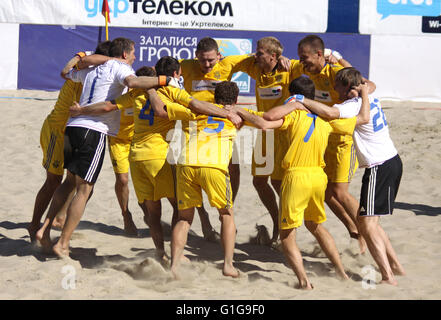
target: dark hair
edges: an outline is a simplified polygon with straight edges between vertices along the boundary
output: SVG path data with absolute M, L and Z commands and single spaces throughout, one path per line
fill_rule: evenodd
M 361 73 L 356 69 L 352 67 L 348 67 L 342 69 L 338 71 L 336 75 L 335 82 L 339 82 L 341 84 L 346 87 L 347 86 L 351 87 L 360 85 L 363 81 L 363 79 Z
M 313 49 L 315 53 L 319 50 L 323 53 L 325 48 L 323 40 L 318 36 L 314 35 L 309 35 L 305 37 L 298 43 L 298 49 L 300 49 L 302 47 L 309 46 Z
M 135 71 L 136 76 L 147 76 L 152 77 L 156 76 L 156 72 L 154 68 L 152 67 L 147 66 L 143 66 L 138 69 L 137 68 L 136 73 Z
M 173 76 L 174 72 L 178 73 L 180 69 L 180 64 L 178 60 L 170 56 L 165 56 L 160 58 L 157 62 L 155 66 L 156 73 L 159 77 L 159 75 Z
M 109 54 L 111 43 L 112 42 L 108 40 L 106 41 L 100 42 L 97 46 L 94 53 L 97 54 L 103 55 L 105 56 L 109 56 L 110 52 Z
M 227 105 L 236 104 L 239 93 L 239 89 L 236 83 L 231 81 L 224 81 L 219 83 L 218 83 L 215 88 L 215 94 L 214 92 L 215 102 L 218 104 Z
M 309 99 L 314 100 L 315 96 L 315 86 L 313 81 L 309 78 L 305 76 L 300 76 L 292 81 L 289 86 L 289 91 L 291 95 L 298 94 L 300 94 L 304 96 Z
M 109 51 L 109 56 L 112 57 L 122 57 L 124 53 L 129 54 L 132 49 L 135 43 L 132 40 L 125 38 L 120 37 L 113 40 L 111 43 Z
M 202 52 L 206 52 L 214 50 L 218 53 L 219 49 L 217 42 L 213 38 L 209 37 L 204 37 L 198 42 L 196 51 Z

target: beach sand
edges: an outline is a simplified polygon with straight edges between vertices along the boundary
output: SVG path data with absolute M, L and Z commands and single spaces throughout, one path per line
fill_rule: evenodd
M 170 273 L 154 260 L 154 246 L 131 184 L 129 207 L 141 235 L 137 238 L 124 237 L 122 218 L 114 191 L 114 175 L 108 154 L 84 215 L 71 241 L 71 260 L 60 260 L 44 253 L 36 246 L 31 244 L 26 228 L 31 219 L 35 197 L 45 178 L 39 141 L 40 131 L 43 121 L 54 105 L 58 92 L 20 90 L 2 90 L 0 94 L 0 108 L 2 112 L 0 157 L 5 160 L 1 168 L 0 195 L 0 299 L 107 299 L 212 300 L 273 299 L 277 300 L 364 299 L 441 299 L 441 134 L 441 104 L 383 101 L 391 135 L 404 164 L 404 171 L 394 214 L 381 219 L 381 224 L 389 236 L 407 275 L 397 278 L 399 286 L 379 285 L 380 275 L 370 254 L 359 255 L 357 241 L 351 240 L 343 225 L 326 206 L 327 220 L 324 224 L 334 238 L 350 280 L 341 283 L 335 276 L 334 269 L 304 225 L 298 229 L 297 238 L 308 275 L 315 288 L 311 291 L 296 290 L 297 279 L 286 263 L 282 253 L 267 246 L 250 243 L 250 239 L 256 236 L 256 225 L 265 225 L 271 232 L 272 222 L 253 188 L 249 164 L 242 163 L 240 187 L 234 208 L 236 225 L 238 229 L 234 261 L 242 276 L 238 279 L 224 278 L 221 271 L 223 257 L 221 245 L 203 240 L 199 218 L 195 215 L 185 252 L 191 263 L 180 267 L 181 280 L 172 280 Z M 359 168 L 350 186 L 350 191 L 358 200 L 363 171 Z M 171 206 L 164 200 L 162 221 L 168 230 L 171 219 Z M 217 212 L 204 199 L 212 223 L 219 232 L 220 225 Z M 170 253 L 170 231 L 166 231 L 166 251 Z M 51 235 L 55 240 L 61 232 L 54 230 Z M 366 281 L 373 278 L 376 282 Z

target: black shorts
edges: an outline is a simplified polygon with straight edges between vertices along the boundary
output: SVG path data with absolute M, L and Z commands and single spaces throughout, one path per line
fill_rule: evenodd
M 64 167 L 73 174 L 78 176 L 90 183 L 95 183 L 101 170 L 104 158 L 106 143 L 105 134 L 91 129 L 79 127 L 66 127 L 65 135 L 64 162 Z
M 394 203 L 399 187 L 403 169 L 402 162 L 398 154 L 382 164 L 371 168 L 366 169 L 362 179 L 362 185 L 360 199 L 360 216 L 376 216 L 392 214 Z

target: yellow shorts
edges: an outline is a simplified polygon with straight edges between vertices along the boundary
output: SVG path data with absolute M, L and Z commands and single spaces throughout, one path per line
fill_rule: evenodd
M 252 165 L 251 172 L 254 177 L 266 177 L 270 176 L 272 180 L 282 180 L 284 172 L 284 170 L 281 165 L 284 155 L 286 152 L 285 144 L 281 144 L 279 137 L 279 131 L 275 130 L 274 133 L 274 141 L 270 137 L 267 144 L 266 134 L 268 133 L 259 130 L 255 146 L 253 150 Z
M 128 159 L 130 151 L 131 139 L 127 140 L 128 139 L 122 139 L 110 136 L 108 136 L 108 143 L 110 156 L 113 168 L 115 173 L 129 173 L 129 159 Z
M 216 168 L 184 166 L 178 165 L 176 172 L 178 209 L 182 210 L 194 207 L 201 207 L 203 203 L 202 190 L 204 190 L 206 194 L 211 206 L 220 209 L 228 209 L 232 208 L 233 204 L 230 178 L 228 173 Z
M 325 193 L 327 182 L 327 177 L 322 168 L 308 167 L 301 167 L 299 168 L 291 168 L 287 170 L 282 181 L 281 190 L 281 199 L 279 213 L 279 229 L 286 229 L 299 228 L 302 224 L 303 220 L 312 221 L 318 224 L 322 223 L 326 221 L 326 217 L 324 205 Z
M 42 164 L 45 169 L 50 172 L 57 175 L 63 175 L 64 171 L 63 164 L 64 166 L 64 134 L 63 130 L 57 129 L 52 129 L 49 124 L 48 119 L 46 119 L 41 129 L 40 136 L 40 143 L 43 153 L 43 159 Z
M 347 136 L 330 135 L 328 145 L 326 149 L 324 158 L 326 165 L 324 170 L 328 177 L 329 182 L 340 183 L 349 183 L 352 179 L 355 172 L 358 167 L 358 160 L 357 160 L 355 147 L 353 143 L 352 137 L 348 138 Z
M 136 195 L 139 203 L 142 203 L 146 200 L 158 201 L 162 198 L 175 198 L 175 190 L 173 174 L 170 164 L 164 159 L 156 160 L 134 161 L 130 162 L 130 171 Z

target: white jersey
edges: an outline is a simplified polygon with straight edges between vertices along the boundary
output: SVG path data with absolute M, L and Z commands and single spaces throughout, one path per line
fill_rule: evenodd
M 356 149 L 358 160 L 361 168 L 368 168 L 379 165 L 392 158 L 398 153 L 389 135 L 388 126 L 384 112 L 378 99 L 369 96 L 370 108 L 370 121 L 366 124 L 356 126 L 354 132 L 353 137 Z M 362 101 L 361 97 L 357 97 L 346 101 L 341 104 L 333 105 L 340 110 L 340 118 L 349 118 L 357 115 L 361 107 Z
M 67 76 L 74 81 L 83 83 L 83 89 L 80 100 L 80 105 L 85 106 L 99 102 L 115 99 L 125 93 L 127 89 L 124 83 L 125 78 L 131 75 L 135 75 L 133 68 L 127 64 L 116 60 L 110 60 L 105 63 L 96 67 L 80 70 L 71 70 Z M 119 130 L 120 120 L 120 111 L 118 110 L 101 115 L 88 116 L 84 115 L 68 119 L 67 126 L 80 127 L 89 128 L 112 136 L 116 136 Z

